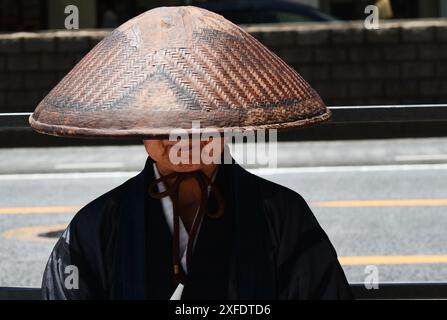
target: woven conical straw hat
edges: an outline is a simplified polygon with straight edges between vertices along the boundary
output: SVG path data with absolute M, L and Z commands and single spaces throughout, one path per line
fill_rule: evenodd
M 132 137 L 157 138 L 168 135 L 173 129 L 182 128 L 190 132 L 193 121 L 199 121 L 201 130 L 222 132 L 229 130 L 281 129 L 308 126 L 330 118 L 330 113 L 318 95 L 298 73 L 244 30 L 220 16 L 204 9 L 189 7 L 163 7 L 148 11 L 128 21 L 116 29 L 93 48 L 51 91 L 40 103 L 30 118 L 30 124 L 38 132 L 61 136 L 96 137 Z

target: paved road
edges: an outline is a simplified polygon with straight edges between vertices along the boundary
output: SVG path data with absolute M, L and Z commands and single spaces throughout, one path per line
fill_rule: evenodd
M 252 169 L 255 173 L 296 190 L 309 202 L 315 214 L 335 246 L 349 281 L 354 282 L 364 282 L 366 265 L 377 265 L 381 281 L 438 281 L 447 280 L 447 232 L 447 139 L 407 140 L 300 143 L 286 143 L 278 146 L 278 168 L 266 168 Z M 77 208 L 131 177 L 141 168 L 145 158 L 144 149 L 137 147 L 57 148 L 45 149 L 0 149 L 0 217 L 0 286 L 39 286 L 45 262 L 54 244 L 54 240 L 36 235 L 59 229 L 69 222 Z

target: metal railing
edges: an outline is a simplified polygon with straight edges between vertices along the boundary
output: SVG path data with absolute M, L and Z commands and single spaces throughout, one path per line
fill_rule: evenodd
M 447 283 L 441 282 L 416 282 L 412 283 L 392 282 L 388 282 L 384 283 L 380 283 L 378 289 L 367 289 L 363 283 L 354 283 L 350 284 L 355 299 L 364 300 L 393 299 L 447 299 Z M 1 287 L 0 288 L 0 300 L 41 300 L 41 292 L 40 288 Z
M 447 104 L 424 104 L 422 105 L 387 105 L 365 106 L 340 106 L 328 107 L 332 112 L 332 123 L 391 123 L 414 122 L 422 122 L 447 121 Z
M 422 137 L 447 137 L 447 105 L 441 104 L 426 104 L 424 105 L 388 105 L 366 106 L 333 106 L 328 108 L 332 111 L 332 119 L 325 123 L 300 130 L 292 130 L 278 131 L 278 141 L 297 141 L 332 140 L 409 138 Z M 19 113 L 0 113 L 0 147 L 25 147 L 48 146 L 105 145 L 125 145 L 142 143 L 139 139 L 84 139 L 76 138 L 64 139 L 38 134 L 31 129 L 28 123 L 29 111 Z
M 422 122 L 447 121 L 447 104 L 423 104 L 421 105 L 386 105 L 364 106 L 338 106 L 328 107 L 332 113 L 332 118 L 330 122 L 335 124 L 358 123 L 391 123 L 414 122 Z M 19 113 L 0 113 L 0 128 L 25 128 L 29 127 L 28 118 L 31 114 L 30 112 L 23 112 Z

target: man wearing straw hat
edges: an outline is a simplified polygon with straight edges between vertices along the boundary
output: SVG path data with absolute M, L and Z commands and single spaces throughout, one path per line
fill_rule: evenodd
M 302 197 L 293 191 L 248 173 L 233 160 L 223 161 L 228 150 L 221 136 L 227 132 L 254 132 L 258 130 L 289 129 L 311 125 L 328 119 L 330 114 L 319 96 L 294 70 L 243 30 L 220 16 L 205 10 L 193 7 L 165 7 L 148 11 L 130 20 L 115 30 L 87 54 L 43 100 L 30 118 L 31 126 L 39 132 L 60 136 L 120 138 L 135 137 L 143 139 L 148 156 L 145 167 L 141 173 L 89 203 L 77 213 L 57 243 L 49 259 L 43 278 L 43 298 L 50 299 L 351 299 L 351 293 L 334 248 Z M 67 270 L 77 270 L 78 281 L 67 286 Z M 192 161 L 191 153 L 208 154 L 213 161 Z M 200 122 L 199 134 L 207 134 L 207 138 L 194 141 L 194 122 Z M 186 142 L 169 139 L 176 130 L 187 134 Z M 174 158 L 185 154 L 186 161 L 176 162 Z

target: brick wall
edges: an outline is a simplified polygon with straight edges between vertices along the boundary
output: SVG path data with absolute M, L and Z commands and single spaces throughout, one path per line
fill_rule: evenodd
M 0 34 L 0 112 L 32 111 L 40 101 L 58 82 L 92 47 L 109 33 L 108 31 L 80 31 L 76 32 L 62 31 L 54 32 Z
M 417 103 L 447 103 L 447 22 L 438 20 L 427 21 L 382 23 L 380 30 L 365 30 L 362 23 L 344 23 L 305 25 L 289 25 L 253 26 L 246 29 L 301 73 L 306 80 L 317 90 L 328 105 L 351 105 Z M 99 41 L 110 32 L 101 30 L 67 32 L 66 31 L 31 33 L 0 34 L 0 112 L 32 111 L 38 103 L 55 84 Z
M 321 95 L 328 105 L 352 105 L 434 103 L 447 103 L 447 21 L 438 20 L 381 23 L 380 30 L 366 30 L 361 23 L 341 23 L 299 27 L 294 26 L 248 28 L 256 37 L 294 67 Z

